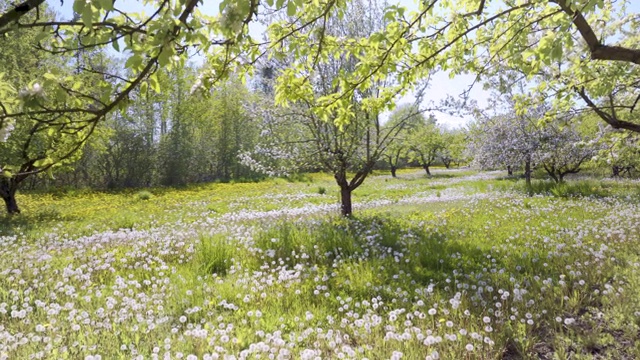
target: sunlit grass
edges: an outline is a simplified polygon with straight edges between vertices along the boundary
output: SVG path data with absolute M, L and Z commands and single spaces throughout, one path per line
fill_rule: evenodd
M 330 176 L 315 173 L 300 179 L 275 179 L 258 183 L 212 184 L 183 189 L 150 189 L 152 196 L 141 198 L 139 192 L 20 195 L 26 214 L 3 220 L 0 250 L 0 358 L 155 358 L 269 358 L 304 358 L 435 359 L 640 358 L 640 278 L 637 271 L 640 264 L 640 208 L 636 183 L 590 180 L 571 182 L 560 188 L 537 182 L 535 194 L 529 198 L 521 180 L 496 179 L 496 175 L 462 171 L 438 172 L 430 179 L 415 170 L 400 172 L 399 179 L 376 173 L 355 194 L 355 216 L 349 220 L 337 217 L 337 192 Z

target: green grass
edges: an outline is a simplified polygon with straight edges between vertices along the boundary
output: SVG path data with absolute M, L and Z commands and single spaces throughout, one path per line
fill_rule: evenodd
M 0 356 L 25 359 L 43 350 L 43 358 L 81 358 L 98 354 L 105 358 L 172 356 L 238 355 L 245 350 L 264 359 L 270 352 L 291 358 L 302 358 L 304 350 L 313 351 L 313 357 L 388 359 L 397 351 L 406 359 L 424 358 L 436 351 L 442 359 L 640 359 L 640 246 L 640 194 L 636 183 L 586 180 L 557 185 L 535 180 L 533 197 L 528 196 L 522 180 L 479 177 L 468 171 L 443 172 L 429 179 L 418 170 L 402 171 L 397 179 L 376 172 L 354 195 L 356 214 L 348 220 L 337 216 L 337 208 L 322 210 L 337 202 L 338 190 L 330 176 L 315 173 L 295 179 L 275 179 L 257 183 L 213 184 L 181 189 L 152 189 L 146 201 L 136 192 L 102 193 L 88 192 L 51 195 L 36 193 L 20 195 L 25 214 L 3 220 L 2 233 L 13 237 L 0 237 L 0 334 L 11 334 L 0 339 Z M 19 344 L 17 334 L 29 334 L 27 343 Z

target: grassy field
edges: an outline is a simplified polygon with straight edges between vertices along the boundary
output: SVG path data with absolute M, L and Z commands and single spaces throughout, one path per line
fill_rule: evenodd
M 578 179 L 560 187 L 535 181 L 533 197 L 527 196 L 521 181 L 500 178 L 503 173 L 477 173 L 465 170 L 437 171 L 430 180 L 417 170 L 406 170 L 396 179 L 376 173 L 354 194 L 354 219 L 338 217 L 338 192 L 331 176 L 314 174 L 294 180 L 276 179 L 255 183 L 213 184 L 187 188 L 107 193 L 77 191 L 48 194 L 19 194 L 22 216 L 0 219 L 0 359 L 353 359 L 640 359 L 640 184 L 630 181 Z

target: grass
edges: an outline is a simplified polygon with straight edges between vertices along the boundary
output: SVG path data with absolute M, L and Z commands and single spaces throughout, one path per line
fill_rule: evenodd
M 134 192 L 20 195 L 25 214 L 3 220 L 0 246 L 0 358 L 132 358 L 136 357 L 209 358 L 229 356 L 252 358 L 345 358 L 542 359 L 640 358 L 640 246 L 640 196 L 635 182 L 581 180 L 560 186 L 534 181 L 535 195 L 529 198 L 520 180 L 498 179 L 499 174 L 480 174 L 464 171 L 442 172 L 431 178 L 411 169 L 393 179 L 387 174 L 375 174 L 355 193 L 356 215 L 350 219 L 337 218 L 337 188 L 329 176 L 314 173 L 298 179 L 273 179 L 258 183 L 213 184 L 183 189 L 152 189 L 146 201 Z

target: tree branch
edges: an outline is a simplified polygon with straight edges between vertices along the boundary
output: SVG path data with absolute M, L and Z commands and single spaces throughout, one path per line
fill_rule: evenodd
M 569 5 L 567 0 L 550 0 L 550 2 L 555 3 L 568 15 L 572 18 L 573 23 L 587 44 L 591 54 L 591 58 L 595 60 L 602 60 L 628 62 L 636 64 L 640 64 L 640 49 L 634 49 L 618 46 L 614 46 L 604 45 L 594 32 L 592 28 L 583 15 L 581 11 L 572 9 Z
M 586 93 L 584 88 L 576 89 L 577 93 L 588 106 L 590 108 L 602 119 L 614 128 L 617 129 L 624 129 L 640 133 L 640 124 L 637 124 L 626 121 L 620 120 L 612 115 L 605 112 L 599 107 L 590 99 Z
M 13 22 L 17 21 L 23 16 L 30 11 L 34 9 L 43 4 L 46 0 L 27 0 L 22 3 L 15 6 L 0 17 L 0 29 L 2 29 L 6 26 Z

